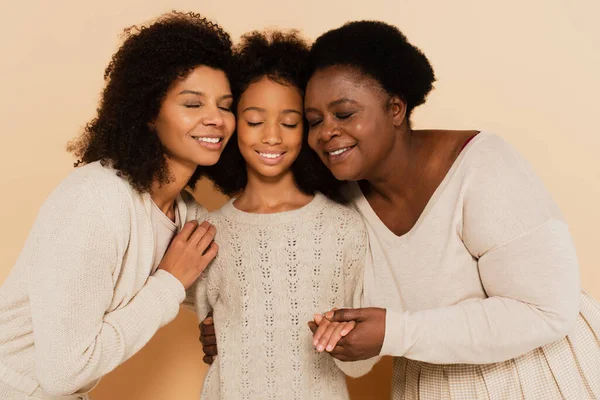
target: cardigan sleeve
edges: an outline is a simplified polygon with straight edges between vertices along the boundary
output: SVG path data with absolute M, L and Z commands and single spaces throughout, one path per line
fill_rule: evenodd
M 563 338 L 573 327 L 579 312 L 580 287 L 578 262 L 569 230 L 551 197 L 531 168 L 516 152 L 499 138 L 491 137 L 488 146 L 477 148 L 482 153 L 473 157 L 464 178 L 462 240 L 466 248 L 476 260 L 482 286 L 488 297 L 484 299 L 470 300 L 446 307 L 412 312 L 396 312 L 388 310 L 386 321 L 386 336 L 382 353 L 438 364 L 455 363 L 481 364 L 505 361 L 519 356 L 541 346 Z
M 109 310 L 114 293 L 114 285 L 119 277 L 118 270 L 123 262 L 123 255 L 119 248 L 129 241 L 124 232 L 131 223 L 123 206 L 127 198 L 106 184 L 90 179 L 59 187 L 42 207 L 24 250 L 28 257 L 30 303 L 35 344 L 35 364 L 36 376 L 44 390 L 53 395 L 67 395 L 76 392 L 111 371 L 142 348 L 158 329 L 174 319 L 186 292 L 180 282 L 168 272 L 160 270 L 151 276 L 129 303 L 121 305 L 114 310 Z M 117 220 L 107 218 L 106 207 L 113 207 L 112 212 L 120 207 L 123 211 Z

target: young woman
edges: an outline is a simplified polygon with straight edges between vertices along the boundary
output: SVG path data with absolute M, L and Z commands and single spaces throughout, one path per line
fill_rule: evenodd
M 204 167 L 215 164 L 236 126 L 231 106 L 233 100 L 227 75 L 232 62 L 231 39 L 220 27 L 196 14 L 173 13 L 161 17 L 151 25 L 127 30 L 127 38 L 106 69 L 106 84 L 97 116 L 87 126 L 83 135 L 69 147 L 83 163 L 59 185 L 42 207 L 16 265 L 0 290 L 0 396 L 3 400 L 48 399 L 85 399 L 98 380 L 141 349 L 159 328 L 171 321 L 177 314 L 186 291 L 217 253 L 217 247 L 212 242 L 215 231 L 208 223 L 197 224 L 205 214 L 183 190 L 187 186 L 193 187 Z
M 295 34 L 263 34 L 255 32 L 243 37 L 237 52 L 238 73 L 235 85 L 237 94 L 237 133 L 211 176 L 223 193 L 238 196 L 208 218 L 217 227 L 220 252 L 199 282 L 196 291 L 196 303 L 199 317 L 203 319 L 212 309 L 221 353 L 206 375 L 202 395 L 204 399 L 348 399 L 344 375 L 336 366 L 333 359 L 314 350 L 310 331 L 306 327 L 306 320 L 320 310 L 358 303 L 361 293 L 362 270 L 366 249 L 366 232 L 357 212 L 327 198 L 322 192 L 334 197 L 338 184 L 306 144 L 306 127 L 303 120 L 303 88 L 305 84 L 305 63 L 308 53 L 307 45 Z M 349 324 L 336 324 L 341 329 Z

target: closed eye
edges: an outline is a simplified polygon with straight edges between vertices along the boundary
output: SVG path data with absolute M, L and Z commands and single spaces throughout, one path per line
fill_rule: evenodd
M 262 122 L 254 122 L 246 121 L 248 125 L 248 126 L 252 127 L 256 127 L 264 123 Z
M 315 127 L 323 121 L 318 119 L 317 120 L 309 121 L 308 122 L 309 127 Z
M 300 123 L 292 124 L 286 124 L 282 123 L 283 126 L 290 129 L 296 128 L 299 124 Z
M 355 113 L 336 113 L 334 114 L 337 119 L 342 119 L 340 120 L 346 119 L 352 116 Z

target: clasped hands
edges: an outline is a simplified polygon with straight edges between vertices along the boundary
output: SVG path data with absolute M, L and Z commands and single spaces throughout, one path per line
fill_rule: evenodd
M 314 321 L 310 321 L 308 325 L 313 333 L 313 345 L 318 352 L 326 351 L 339 361 L 352 361 L 365 360 L 376 356 L 380 354 L 385 334 L 385 327 L 386 309 L 372 307 L 370 308 L 346 309 L 334 309 L 322 315 L 317 313 L 314 317 Z
M 379 355 L 383 344 L 385 333 L 386 309 L 371 307 L 373 308 L 341 309 L 334 309 L 322 315 L 316 314 L 313 321 L 307 323 L 313 334 L 313 345 L 319 352 L 326 351 L 339 361 L 352 361 L 365 360 Z M 212 315 L 210 314 L 200 325 L 200 339 L 205 355 L 203 361 L 207 364 L 212 364 L 218 351 Z

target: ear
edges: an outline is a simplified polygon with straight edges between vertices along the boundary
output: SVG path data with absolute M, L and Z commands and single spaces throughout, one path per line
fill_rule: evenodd
M 401 99 L 397 96 L 392 96 L 389 102 L 388 106 L 393 118 L 393 122 L 395 126 L 401 126 L 405 121 L 406 116 L 407 106 L 406 102 Z

